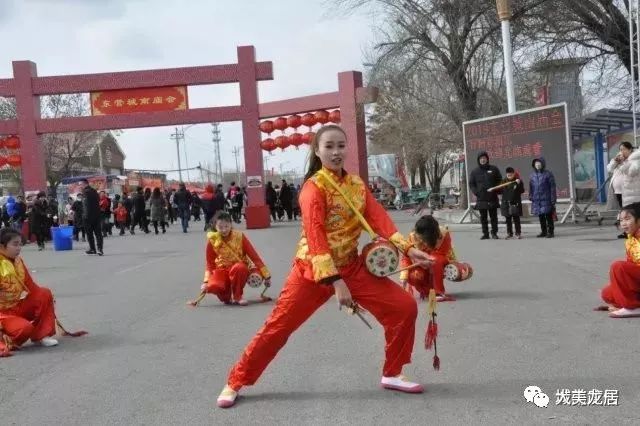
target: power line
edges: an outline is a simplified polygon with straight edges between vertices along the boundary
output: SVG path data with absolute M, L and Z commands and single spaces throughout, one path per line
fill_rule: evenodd
M 218 182 L 222 182 L 223 178 L 223 174 L 221 162 L 220 144 L 221 140 L 219 127 L 219 123 L 215 122 L 211 124 L 213 125 L 212 133 L 213 137 L 214 149 L 215 160 L 214 167 L 216 178 Z
M 178 167 L 179 177 L 180 181 L 183 181 L 182 176 L 182 171 L 180 157 L 180 150 L 179 146 L 180 138 L 184 136 L 179 133 L 178 127 L 175 127 L 175 133 L 171 135 L 170 139 L 171 139 L 175 140 L 176 144 Z

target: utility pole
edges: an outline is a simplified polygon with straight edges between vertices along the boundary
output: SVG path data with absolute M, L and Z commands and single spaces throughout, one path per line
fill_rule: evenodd
M 180 150 L 179 148 L 180 138 L 184 136 L 180 134 L 179 131 L 178 127 L 175 127 L 175 133 L 171 135 L 171 139 L 175 140 L 176 144 L 177 156 L 178 165 L 179 177 L 180 182 L 183 182 L 182 175 L 182 171 L 180 157 Z
M 102 149 L 102 144 L 103 140 L 100 140 L 97 144 L 98 151 L 99 157 L 99 163 L 100 173 L 102 174 L 106 174 L 104 170 L 103 158 Z
M 240 153 L 241 149 L 242 148 L 235 146 L 232 151 L 235 157 L 236 167 L 236 183 L 239 184 L 240 182 L 240 170 L 239 168 L 238 157 Z
M 214 165 L 215 177 L 218 182 L 221 183 L 223 179 L 223 174 L 221 162 L 220 147 L 221 138 L 220 136 L 219 123 L 216 122 L 212 123 L 213 128 L 212 131 L 213 138 L 212 138 L 214 145 L 215 164 Z
M 185 136 L 185 128 L 186 127 L 182 126 L 180 131 L 181 137 L 183 143 L 183 147 L 185 159 L 185 167 L 187 175 L 187 181 L 190 181 L 190 177 L 188 161 L 187 150 Z
M 203 188 L 205 187 L 204 178 L 204 174 L 201 163 L 199 161 L 198 166 L 200 170 L 200 174 L 202 186 Z
M 505 75 L 508 106 L 508 112 L 512 113 L 516 112 L 515 94 L 513 76 L 513 66 L 512 51 L 510 27 L 510 21 L 512 17 L 511 4 L 511 0 L 496 0 L 496 2 L 499 18 L 501 22 Z

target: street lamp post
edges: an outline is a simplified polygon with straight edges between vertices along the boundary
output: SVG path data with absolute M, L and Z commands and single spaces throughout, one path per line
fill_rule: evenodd
M 513 76 L 513 70 L 512 51 L 510 29 L 510 20 L 512 17 L 511 4 L 511 0 L 496 0 L 498 16 L 501 21 L 505 74 L 507 94 L 508 108 L 509 113 L 512 113 L 516 111 L 515 94 Z

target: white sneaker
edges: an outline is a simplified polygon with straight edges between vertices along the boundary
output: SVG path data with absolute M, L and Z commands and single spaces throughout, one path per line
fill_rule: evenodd
M 399 375 L 395 377 L 387 377 L 383 376 L 381 380 L 381 386 L 386 389 L 395 390 L 407 393 L 421 393 L 424 391 L 424 387 L 420 384 L 409 381 L 404 375 Z
M 614 318 L 627 318 L 640 317 L 640 308 L 634 309 L 621 308 L 621 309 L 610 311 L 609 316 L 609 317 Z
M 243 299 L 240 299 L 237 303 L 238 305 L 243 306 L 247 306 L 249 304 L 247 300 Z
M 220 394 L 217 399 L 217 406 L 221 408 L 229 408 L 235 405 L 236 399 L 238 395 L 238 392 L 234 391 L 229 385 L 225 385 L 225 386 Z
M 37 341 L 33 341 L 33 344 L 37 346 L 49 347 L 56 346 L 60 343 L 55 339 L 50 337 L 46 337 L 41 340 Z

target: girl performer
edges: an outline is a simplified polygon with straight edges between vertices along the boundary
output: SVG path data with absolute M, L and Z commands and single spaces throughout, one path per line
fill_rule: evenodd
M 410 270 L 402 271 L 399 278 L 405 288 L 407 283 L 417 290 L 422 298 L 427 299 L 430 289 L 435 289 L 437 302 L 454 301 L 453 297 L 445 294 L 444 281 L 444 268 L 448 264 L 457 260 L 452 243 L 451 235 L 446 227 L 441 227 L 436 219 L 430 215 L 421 217 L 416 223 L 414 229 L 410 234 L 408 239 L 412 246 L 430 255 L 433 260 L 423 267 L 416 267 Z M 403 268 L 412 265 L 411 259 L 404 256 L 400 264 Z
M 620 227 L 628 235 L 625 242 L 626 250 L 626 259 L 612 262 L 610 269 L 610 283 L 602 289 L 601 297 L 608 305 L 598 307 L 596 310 L 610 311 L 609 316 L 615 318 L 640 317 L 640 203 L 634 203 L 623 208 L 620 214 Z
M 331 185 L 329 179 L 334 180 L 371 225 L 375 232 L 390 241 L 406 255 L 418 262 L 427 260 L 428 256 L 413 247 L 399 234 L 385 210 L 377 203 L 364 182 L 358 176 L 347 174 L 343 169 L 347 148 L 346 134 L 338 125 L 327 125 L 319 129 L 311 145 L 309 166 L 299 200 L 302 211 L 303 233 L 298 245 L 294 264 L 274 309 L 262 328 L 245 349 L 240 359 L 231 369 L 227 382 L 217 401 L 219 408 L 233 407 L 241 387 L 254 384 L 294 331 L 335 293 L 340 306 L 355 307 L 355 302 L 370 312 L 384 326 L 386 342 L 386 360 L 384 364 L 381 383 L 382 387 L 412 393 L 423 392 L 422 385 L 411 382 L 401 374 L 403 365 L 410 362 L 414 342 L 417 308 L 415 300 L 388 278 L 378 278 L 369 273 L 358 251 L 358 240 L 363 227 L 341 195 Z
M 218 211 L 211 221 L 217 232 L 207 233 L 206 258 L 206 269 L 200 296 L 196 300 L 186 303 L 191 306 L 196 306 L 207 293 L 215 294 L 222 303 L 244 306 L 248 306 L 249 302 L 243 298 L 244 288 L 250 273 L 250 266 L 255 266 L 264 280 L 266 288 L 270 286 L 271 277 L 268 269 L 248 239 L 243 233 L 232 228 L 232 218 L 230 214 L 224 211 Z
M 36 345 L 45 347 L 56 346 L 59 342 L 51 336 L 56 335 L 56 318 L 54 310 L 54 301 L 52 293 L 48 288 L 38 286 L 33 280 L 27 267 L 19 255 L 22 247 L 22 238 L 20 233 L 13 229 L 3 228 L 0 232 L 0 357 L 12 356 L 12 350 L 18 348 L 29 339 Z M 69 333 L 62 329 L 63 333 L 74 336 L 86 334 L 86 332 Z

